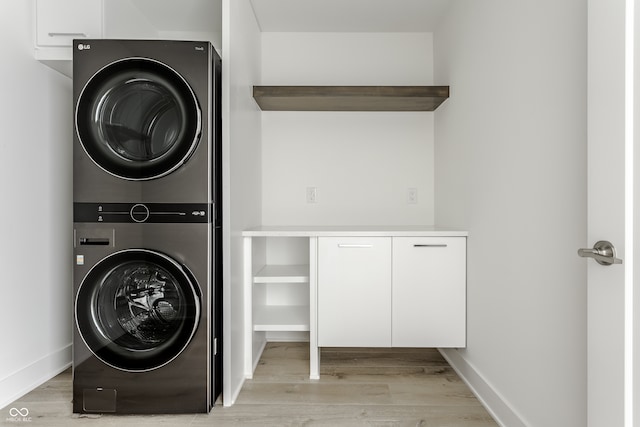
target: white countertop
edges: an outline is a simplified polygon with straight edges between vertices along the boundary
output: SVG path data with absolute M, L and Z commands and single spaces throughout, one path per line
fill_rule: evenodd
M 338 237 L 342 236 L 363 237 L 468 237 L 468 231 L 432 226 L 261 226 L 245 230 L 242 234 L 245 237 Z

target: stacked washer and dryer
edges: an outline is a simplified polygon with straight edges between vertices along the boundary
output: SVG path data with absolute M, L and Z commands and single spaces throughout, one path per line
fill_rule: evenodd
M 74 279 L 75 317 L 73 361 L 73 411 L 77 413 L 180 413 L 209 412 L 221 390 L 221 276 L 222 272 L 221 245 L 220 58 L 209 42 L 138 40 L 74 40 L 73 62 L 74 136 L 73 154 L 74 248 Z

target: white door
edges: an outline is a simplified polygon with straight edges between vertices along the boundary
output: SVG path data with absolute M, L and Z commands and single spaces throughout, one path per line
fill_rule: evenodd
M 391 334 L 393 347 L 466 347 L 466 237 L 394 237 L 392 243 L 392 291 L 391 298 L 392 330 Z
M 391 237 L 386 237 L 318 237 L 317 338 L 319 347 L 390 347 L 391 341 Z
M 599 240 L 609 240 L 617 250 L 617 255 L 624 263 L 604 266 L 591 259 L 587 261 L 588 266 L 588 426 L 633 426 L 633 355 L 632 350 L 633 296 L 633 246 L 634 240 L 633 187 L 633 118 L 628 116 L 633 100 L 633 73 L 626 66 L 632 56 L 624 47 L 630 45 L 625 30 L 634 20 L 631 13 L 634 0 L 588 0 L 588 43 L 588 222 L 587 245 L 592 246 Z M 626 22 L 626 16 L 633 18 Z

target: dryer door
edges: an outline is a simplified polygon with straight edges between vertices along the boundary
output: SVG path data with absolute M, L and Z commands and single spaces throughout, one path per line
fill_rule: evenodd
M 146 180 L 165 176 L 180 167 L 194 151 L 201 136 L 202 124 L 201 110 L 194 92 L 182 76 L 163 63 L 146 58 L 127 58 L 107 65 L 91 77 L 79 95 L 75 111 L 75 122 L 78 138 L 87 155 L 100 167 L 107 172 L 118 177 L 131 180 Z
M 197 329 L 200 317 L 201 293 L 190 273 L 174 260 L 161 253 L 142 249 L 131 249 L 112 254 L 95 265 L 84 278 L 78 290 L 75 305 L 76 323 L 82 339 L 95 356 L 112 367 L 126 371 L 149 371 L 165 365 L 177 357 L 188 345 Z

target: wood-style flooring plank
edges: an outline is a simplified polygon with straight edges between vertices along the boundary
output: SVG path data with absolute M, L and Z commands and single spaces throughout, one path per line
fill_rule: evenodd
M 373 426 L 414 427 L 419 426 L 436 427 L 496 427 L 497 425 L 481 406 L 459 407 L 391 406 L 363 405 L 280 405 L 275 408 L 269 405 L 241 405 L 237 404 L 229 408 L 217 408 L 209 415 L 197 415 L 192 425 L 200 427 L 209 426 L 336 426 Z
M 436 349 L 323 349 L 321 356 L 321 380 L 308 379 L 309 359 L 309 343 L 268 343 L 252 380 L 247 380 L 235 404 L 231 407 L 215 406 L 210 414 L 132 416 L 114 415 L 79 415 L 71 413 L 71 373 L 69 369 L 0 411 L 0 426 L 27 425 L 53 427 L 84 426 L 90 427 L 213 426 L 379 426 L 496 427 L 496 423 Z M 11 407 L 29 409 L 29 424 L 10 419 L 9 411 Z
M 374 384 L 370 383 L 356 384 L 329 384 L 320 382 L 303 384 L 247 382 L 243 388 L 236 402 L 240 404 L 254 404 L 285 405 L 294 403 L 320 405 L 361 404 L 368 404 L 387 405 L 392 403 L 391 395 L 387 384 Z

